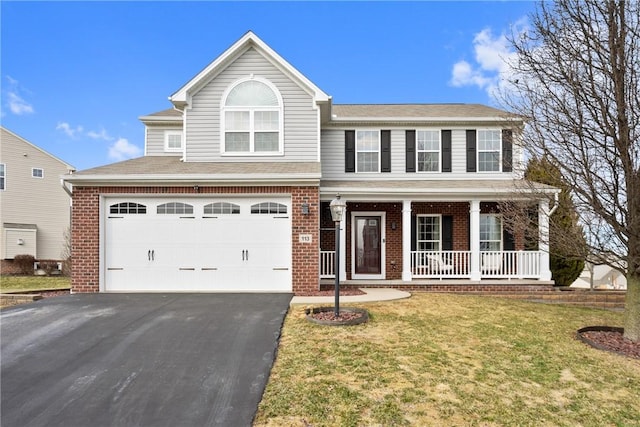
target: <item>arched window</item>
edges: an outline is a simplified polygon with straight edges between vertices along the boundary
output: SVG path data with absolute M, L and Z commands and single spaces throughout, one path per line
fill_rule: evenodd
M 157 206 L 157 214 L 193 214 L 193 207 L 192 205 L 180 202 L 171 202 L 163 204 Z
M 141 204 L 130 202 L 121 202 L 121 203 L 110 205 L 110 214 L 146 214 L 146 206 Z
M 263 202 L 261 203 L 255 204 L 251 206 L 251 214 L 287 214 L 287 207 L 286 205 L 274 202 Z
M 253 77 L 237 82 L 227 90 L 222 102 L 222 113 L 223 137 L 222 152 L 229 154 L 279 154 L 283 153 L 282 144 L 282 99 L 277 89 L 269 82 L 263 79 Z
M 240 214 L 240 207 L 239 205 L 227 202 L 214 202 L 216 203 L 211 203 L 204 206 L 204 215 L 213 214 L 220 214 L 224 215 L 229 214 Z

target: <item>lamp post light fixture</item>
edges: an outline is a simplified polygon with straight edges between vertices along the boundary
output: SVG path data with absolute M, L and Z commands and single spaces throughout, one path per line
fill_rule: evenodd
M 340 195 L 338 194 L 335 199 L 331 201 L 330 206 L 332 219 L 335 223 L 335 260 L 334 264 L 335 286 L 335 298 L 334 317 L 339 317 L 339 299 L 340 285 L 339 281 L 340 265 L 340 224 L 344 216 L 346 209 L 346 203 L 340 199 Z

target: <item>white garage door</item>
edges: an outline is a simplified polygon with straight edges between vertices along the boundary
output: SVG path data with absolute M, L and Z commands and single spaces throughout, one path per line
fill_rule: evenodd
M 291 291 L 291 229 L 290 198 L 252 198 L 186 198 L 164 199 L 127 198 L 107 199 L 105 219 L 105 290 L 133 292 L 162 291 L 226 291 L 230 292 Z

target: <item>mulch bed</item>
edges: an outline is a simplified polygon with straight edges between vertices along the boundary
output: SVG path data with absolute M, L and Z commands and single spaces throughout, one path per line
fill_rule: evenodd
M 627 357 L 640 359 L 640 342 L 634 342 L 628 339 L 624 338 L 621 328 L 604 327 L 600 328 L 596 327 L 587 327 L 578 331 L 578 335 L 583 341 L 597 349 L 613 352 Z
M 339 315 L 336 317 L 334 311 L 324 311 L 326 312 L 310 313 L 309 316 L 317 320 L 330 321 L 349 321 L 357 319 L 363 317 L 364 313 L 360 312 L 356 312 L 340 311 Z

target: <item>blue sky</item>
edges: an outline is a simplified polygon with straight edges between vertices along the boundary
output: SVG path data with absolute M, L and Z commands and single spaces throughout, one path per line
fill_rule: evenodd
M 534 10 L 536 4 L 526 1 L 478 2 L 196 2 L 24 2 L 2 1 L 0 5 L 1 27 L 1 88 L 0 119 L 3 126 L 80 170 L 142 155 L 145 129 L 137 117 L 172 107 L 167 98 L 250 29 L 332 98 L 335 103 L 427 103 L 454 102 L 494 104 L 490 93 L 505 77 L 503 58 L 511 54 L 504 37 L 513 27 L 526 25 L 526 15 Z

